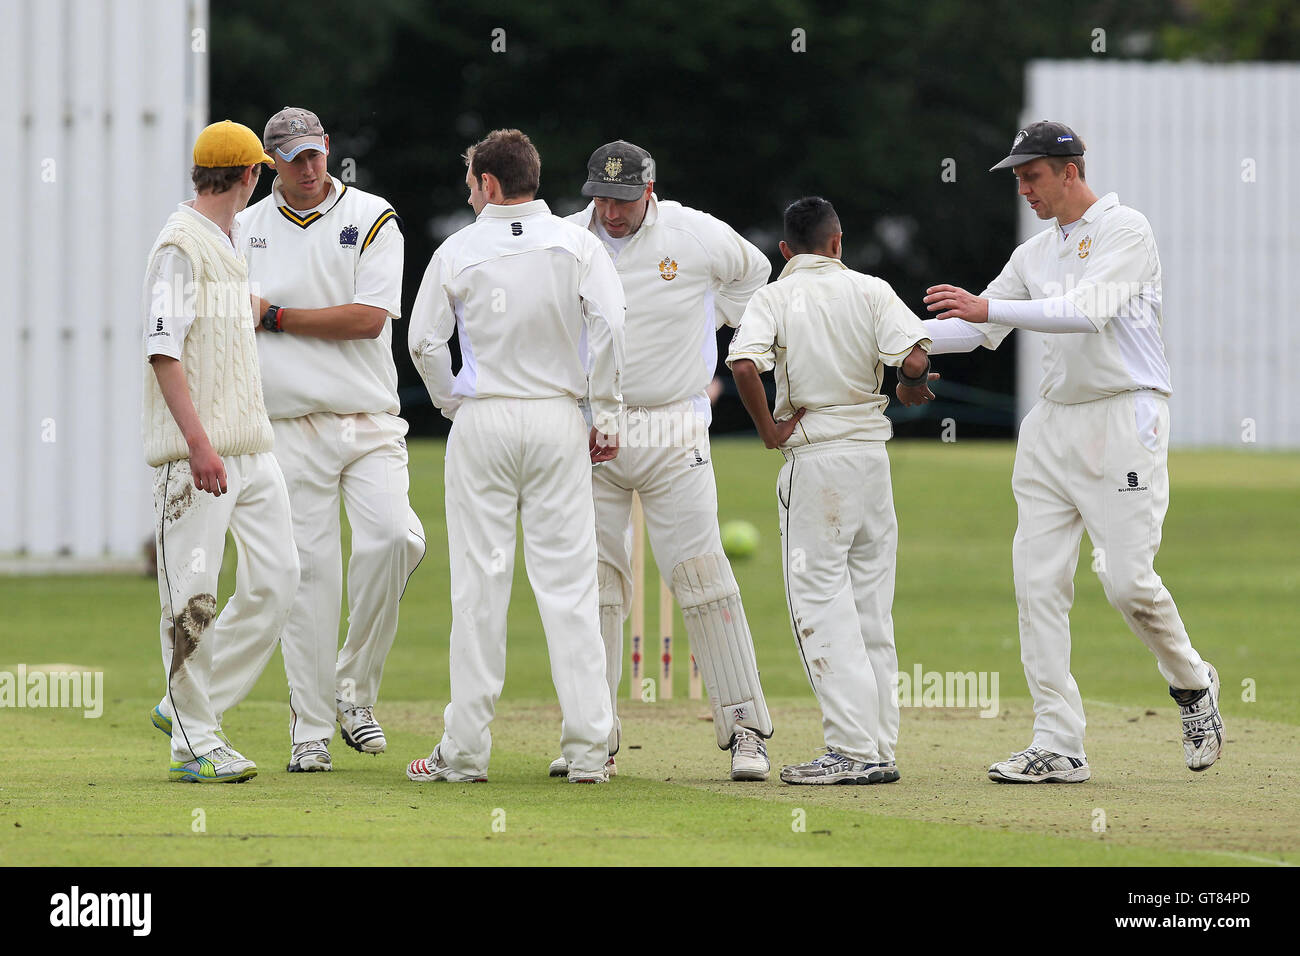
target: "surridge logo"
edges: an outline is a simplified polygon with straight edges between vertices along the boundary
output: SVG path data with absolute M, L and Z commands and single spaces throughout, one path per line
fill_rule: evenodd
M 1130 471 L 1125 476 L 1127 487 L 1122 487 L 1116 490 L 1123 492 L 1135 491 L 1140 492 L 1148 490 L 1148 486 L 1140 483 L 1140 479 L 1137 471 Z
M 57 893 L 51 896 L 50 925 L 56 927 L 130 927 L 134 936 L 148 936 L 151 931 L 151 893 L 82 893 L 78 885 L 73 885 L 68 893 Z
M 523 227 L 521 222 L 516 221 L 510 223 L 512 235 L 517 236 L 522 235 Z

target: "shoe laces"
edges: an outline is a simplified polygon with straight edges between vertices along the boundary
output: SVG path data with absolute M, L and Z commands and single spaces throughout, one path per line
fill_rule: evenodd
M 351 716 L 355 719 L 359 719 L 366 723 L 376 723 L 373 713 L 373 705 L 367 705 L 351 709 Z
M 735 753 L 740 756 L 751 756 L 755 757 L 765 755 L 765 748 L 760 737 L 756 734 L 747 730 L 737 730 L 733 746 Z
M 327 741 L 323 739 L 304 742 L 296 745 L 293 747 L 293 754 L 296 758 L 308 752 L 317 751 L 327 751 Z

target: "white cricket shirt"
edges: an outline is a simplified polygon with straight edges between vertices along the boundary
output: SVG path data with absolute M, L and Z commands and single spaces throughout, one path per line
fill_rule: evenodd
M 883 280 L 848 269 L 839 259 L 805 253 L 790 258 L 777 281 L 760 290 L 751 299 L 731 343 L 726 361 L 729 368 L 739 359 L 752 360 L 760 373 L 775 369 L 777 391 L 774 417 L 788 419 L 801 407 L 807 411 L 783 448 L 842 439 L 885 440 L 892 436 L 892 425 L 883 412 L 889 401 L 881 392 L 884 365 L 899 366 L 917 344 L 928 350 L 930 342 L 920 320 Z
M 768 281 L 772 267 L 761 251 L 723 222 L 703 212 L 652 196 L 640 229 L 625 240 L 614 240 L 614 260 L 627 300 L 626 345 L 628 362 L 623 375 L 623 394 L 627 406 L 657 406 L 695 398 L 697 413 L 710 418 L 709 402 L 704 394 L 717 369 L 716 331 L 724 324 L 736 326 L 751 296 Z M 566 219 L 595 234 L 601 232 L 593 203 Z
M 185 252 L 175 245 L 166 245 L 150 261 L 145 280 L 144 293 L 144 340 L 146 356 L 162 355 L 181 360 L 185 339 L 196 317 L 196 291 L 192 264 Z M 195 202 L 191 200 L 178 204 L 178 211 L 194 219 L 196 226 L 212 236 L 213 241 L 228 246 L 233 254 L 238 254 L 240 233 L 238 221 L 233 222 L 230 236 L 226 235 L 217 224 L 192 208 Z
M 620 380 L 623 361 L 624 293 L 608 254 L 594 235 L 551 214 L 544 200 L 507 205 L 488 204 L 474 222 L 447 238 L 434 254 L 424 274 L 410 320 L 409 349 L 434 403 L 451 419 L 463 399 L 479 397 L 549 398 L 567 396 L 580 400 L 589 397 L 595 426 L 606 434 L 617 434 L 621 407 Z M 455 330 L 463 359 L 461 371 L 453 377 L 447 342 Z
M 276 179 L 271 194 L 238 215 L 253 289 L 271 304 L 289 308 L 316 309 L 355 303 L 384 308 L 392 319 L 399 318 L 404 244 L 397 215 L 384 199 L 332 179 L 325 201 L 313 210 L 297 213 L 286 205 Z M 267 409 L 271 419 L 295 418 L 319 412 L 398 414 L 397 375 L 391 351 L 392 321 L 375 339 L 329 340 L 290 333 L 259 333 L 257 337 Z
M 1107 193 L 1090 206 L 1063 241 L 1056 222 L 1018 247 L 1000 274 L 981 294 L 991 300 L 1061 299 L 1088 317 L 1096 331 L 1046 334 L 1041 396 L 1052 401 L 1073 404 L 1096 400 L 1130 390 L 1151 389 L 1169 395 L 1172 391 L 1162 338 L 1161 267 L 1152 228 L 1143 214 L 1120 203 L 1116 193 Z M 992 306 L 990 323 L 977 326 L 984 335 L 986 347 L 996 348 L 1012 329 L 995 323 Z

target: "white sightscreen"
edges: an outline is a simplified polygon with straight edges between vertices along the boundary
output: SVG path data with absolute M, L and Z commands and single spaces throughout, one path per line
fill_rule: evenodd
M 193 139 L 206 117 L 207 3 L 182 0 L 0 0 L 0 164 L 18 205 L 14 222 L 0 233 L 0 404 L 0 554 L 8 567 L 73 559 L 92 562 L 138 558 L 152 526 L 151 477 L 143 462 L 140 435 L 142 364 L 140 297 L 146 253 L 175 203 L 192 195 L 188 176 Z
M 1086 178 L 1098 196 L 1113 191 L 1152 222 L 1163 265 L 1164 338 L 1172 372 L 1171 439 L 1174 445 L 1252 447 L 1243 443 L 1243 420 L 1253 420 L 1257 448 L 1300 448 L 1300 339 L 1293 314 L 1300 296 L 1300 185 L 1295 182 L 1300 163 L 1300 64 L 1115 63 L 1099 56 L 1096 60 L 1032 62 L 1028 68 L 1023 123 L 1046 118 L 1067 123 L 1086 141 Z M 1041 336 L 1019 331 L 1018 405 L 1022 417 L 1036 398 L 1041 372 Z M 1020 199 L 1022 240 L 1044 228 Z

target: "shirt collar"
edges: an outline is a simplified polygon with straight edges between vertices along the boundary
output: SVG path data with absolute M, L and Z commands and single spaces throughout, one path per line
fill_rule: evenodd
M 511 219 L 540 214 L 549 214 L 549 208 L 544 200 L 536 199 L 527 202 L 507 205 L 489 204 L 478 214 L 478 219 L 490 218 L 497 219 Z
M 1092 222 L 1099 218 L 1106 212 L 1120 203 L 1116 192 L 1110 192 L 1100 198 L 1085 211 L 1081 217 L 1081 221 Z
M 849 268 L 839 259 L 815 254 L 798 254 L 790 259 L 778 277 L 778 280 L 797 271 L 809 270 L 828 271 L 836 268 L 845 270 Z
M 328 176 L 330 183 L 325 196 L 319 204 L 311 209 L 293 210 L 298 213 L 307 214 L 317 210 L 323 210 L 329 205 L 332 198 L 342 194 L 342 184 L 332 176 Z M 293 209 L 287 202 L 280 188 L 280 178 L 278 175 L 272 183 L 272 192 L 273 200 L 277 205 Z
M 239 224 L 237 218 L 232 220 L 231 231 L 229 237 L 222 231 L 219 225 L 198 211 L 194 207 L 194 200 L 189 200 L 179 204 L 179 209 L 183 212 L 192 216 L 200 223 L 202 228 L 209 230 L 214 236 L 231 244 L 232 248 L 239 249 Z

